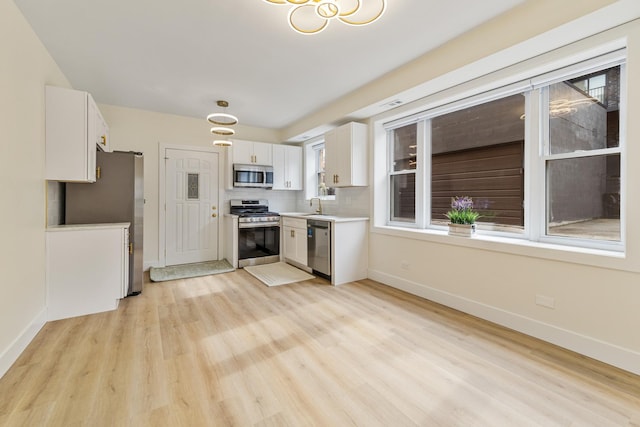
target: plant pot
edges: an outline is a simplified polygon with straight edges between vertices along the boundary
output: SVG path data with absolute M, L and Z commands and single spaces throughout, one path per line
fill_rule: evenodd
M 472 237 L 475 232 L 476 228 L 476 224 L 457 224 L 449 223 L 449 230 L 448 234 L 450 235 L 464 237 Z

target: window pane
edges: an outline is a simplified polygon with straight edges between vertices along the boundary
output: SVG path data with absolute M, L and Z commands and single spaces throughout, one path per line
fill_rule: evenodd
M 391 181 L 391 221 L 415 222 L 415 173 L 407 173 L 405 174 L 393 175 L 390 177 Z
M 525 99 L 522 93 L 437 117 L 431 120 L 432 150 L 431 202 L 432 210 L 432 223 L 443 224 L 448 222 L 445 213 L 449 210 L 452 198 L 458 196 L 467 196 L 472 197 L 475 207 L 482 215 L 478 222 L 484 224 L 482 228 L 495 228 L 522 231 L 524 224 L 524 211 L 523 207 L 524 193 L 524 121 L 522 117 L 525 106 Z
M 326 185 L 325 164 L 325 149 L 324 144 L 319 144 L 316 146 L 314 146 L 315 153 L 316 183 L 316 190 L 315 195 L 320 196 L 335 195 L 335 190 Z
M 619 111 L 620 89 L 620 65 L 593 74 L 554 84 L 549 87 L 549 130 L 550 154 L 568 153 L 578 151 L 585 151 L 619 146 Z
M 417 166 L 417 124 L 414 123 L 400 128 L 395 129 L 392 131 L 393 135 L 392 150 L 392 171 L 414 170 Z
M 547 235 L 575 237 L 604 240 L 620 241 L 620 154 L 547 161 L 547 197 L 548 203 L 547 226 Z

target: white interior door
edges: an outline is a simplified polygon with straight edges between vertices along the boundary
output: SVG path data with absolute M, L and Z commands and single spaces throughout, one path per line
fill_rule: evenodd
M 218 204 L 218 153 L 170 149 L 165 150 L 166 167 L 166 199 L 166 265 L 173 265 L 218 260 L 218 230 L 220 210 Z

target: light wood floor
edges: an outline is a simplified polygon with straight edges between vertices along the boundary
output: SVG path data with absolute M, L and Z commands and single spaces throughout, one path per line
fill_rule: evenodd
M 117 311 L 48 323 L 8 373 L 0 381 L 0 425 L 7 426 L 411 426 L 640 426 L 640 378 L 597 362 L 367 280 L 335 288 L 320 279 L 268 289 L 243 270 L 232 273 L 178 281 L 147 284 L 142 295 L 123 301 Z

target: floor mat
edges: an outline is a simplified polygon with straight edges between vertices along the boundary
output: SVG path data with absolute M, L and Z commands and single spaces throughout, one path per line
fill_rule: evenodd
M 186 264 L 159 268 L 150 268 L 150 279 L 155 282 L 164 281 L 203 276 L 223 273 L 233 271 L 235 270 L 227 260 L 221 260 L 217 261 L 211 261 L 199 263 Z
M 264 283 L 268 286 L 278 286 L 311 279 L 315 277 L 293 266 L 283 262 L 244 267 L 243 269 Z

